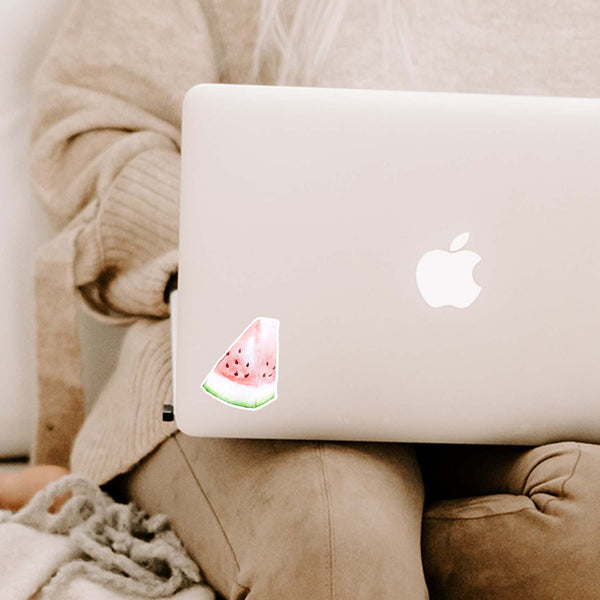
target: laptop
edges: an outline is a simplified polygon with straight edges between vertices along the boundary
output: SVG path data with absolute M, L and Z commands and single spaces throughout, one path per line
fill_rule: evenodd
M 190 436 L 419 442 L 536 444 L 565 439 L 600 442 L 600 100 L 588 99 L 233 85 L 197 85 L 186 95 L 183 114 L 180 263 L 177 305 L 175 421 Z

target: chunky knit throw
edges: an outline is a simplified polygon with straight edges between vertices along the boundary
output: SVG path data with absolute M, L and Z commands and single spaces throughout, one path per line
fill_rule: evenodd
M 213 592 L 201 582 L 199 568 L 189 556 L 168 523 L 165 515 L 150 516 L 132 503 L 126 505 L 115 502 L 95 484 L 83 477 L 70 475 L 53 482 L 36 494 L 28 504 L 18 512 L 0 511 L 0 588 L 4 599 L 17 600 L 38 597 L 42 600 L 64 599 L 79 597 L 102 600 L 146 598 L 171 598 L 195 600 L 213 600 Z M 55 514 L 47 512 L 54 499 L 70 491 L 72 495 Z

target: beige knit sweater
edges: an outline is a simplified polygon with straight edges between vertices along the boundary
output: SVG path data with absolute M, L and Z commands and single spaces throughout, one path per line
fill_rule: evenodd
M 71 469 L 102 483 L 129 469 L 175 430 L 175 425 L 161 423 L 161 405 L 171 397 L 168 308 L 163 297 L 166 281 L 177 265 L 180 122 L 181 101 L 187 89 L 200 82 L 247 83 L 260 0 L 78 0 L 71 11 L 36 80 L 37 116 L 33 134 L 32 168 L 35 191 L 63 231 L 51 244 L 40 251 L 36 271 L 40 399 L 39 425 L 33 460 L 66 464 L 71 453 Z M 392 4 L 406 26 L 405 39 L 414 68 L 411 72 L 381 34 L 378 8 L 385 0 L 350 0 L 336 39 L 313 85 L 326 86 L 596 96 L 600 94 L 600 4 L 594 0 L 546 3 L 539 0 L 436 1 L 402 0 Z M 117 368 L 90 414 L 84 420 L 73 289 L 77 289 L 100 318 L 125 322 L 128 328 Z M 274 72 L 264 69 L 259 82 L 273 83 Z M 286 2 L 290 14 L 297 2 Z

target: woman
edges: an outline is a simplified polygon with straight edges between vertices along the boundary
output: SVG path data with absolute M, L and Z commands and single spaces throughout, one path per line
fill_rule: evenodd
M 160 421 L 161 406 L 170 398 L 170 356 L 167 293 L 177 266 L 180 123 L 181 100 L 189 87 L 200 82 L 247 83 L 377 88 L 588 95 L 600 92 L 597 37 L 598 7 L 590 0 L 572 10 L 552 5 L 541 18 L 533 2 L 439 3 L 345 0 L 182 0 L 137 2 L 133 0 L 77 1 L 36 79 L 38 114 L 33 137 L 33 177 L 37 193 L 59 223 L 70 226 L 39 255 L 37 277 L 41 404 L 35 455 L 37 463 L 66 464 L 70 454 L 71 468 L 154 511 L 165 512 L 214 587 L 227 598 L 343 598 L 416 599 L 428 597 L 420 550 L 424 491 L 414 449 L 407 445 L 205 439 L 189 438 Z M 422 543 L 431 596 L 453 598 L 592 598 L 595 591 L 589 584 L 590 563 L 581 560 L 591 552 L 587 536 L 566 535 L 592 492 L 581 474 L 594 471 L 596 447 L 564 444 L 538 449 L 481 449 L 476 453 L 447 448 L 428 449 L 422 460 L 438 496 L 509 493 L 429 506 Z M 75 287 L 101 318 L 129 323 L 117 369 L 82 426 L 83 416 L 74 305 L 70 297 Z M 574 26 L 578 33 L 564 53 L 556 42 L 568 38 Z M 542 560 L 524 559 L 535 549 Z

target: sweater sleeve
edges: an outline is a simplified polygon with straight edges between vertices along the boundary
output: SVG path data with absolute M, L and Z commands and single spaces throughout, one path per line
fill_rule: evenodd
M 164 301 L 164 288 L 177 263 L 181 106 L 185 92 L 196 83 L 217 81 L 218 76 L 210 33 L 198 0 L 101 0 L 77 0 L 36 77 L 34 85 L 36 111 L 32 139 L 32 180 L 37 195 L 58 225 L 79 229 L 75 239 L 74 282 L 97 311 L 110 316 L 165 316 L 169 310 Z

